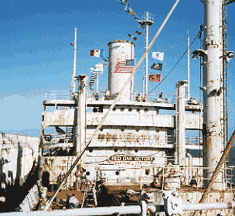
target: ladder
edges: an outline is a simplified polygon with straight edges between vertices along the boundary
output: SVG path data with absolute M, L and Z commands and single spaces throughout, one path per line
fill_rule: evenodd
M 82 203 L 81 208 L 84 208 L 84 206 L 89 207 L 87 208 L 92 207 L 96 207 L 98 205 L 97 202 L 97 197 L 96 193 L 95 184 L 94 185 L 93 183 L 91 188 L 89 188 L 89 185 L 87 185 L 83 196 L 83 200 Z
M 73 139 L 73 133 L 74 127 L 72 126 L 67 126 L 66 129 L 66 133 L 68 137 L 72 142 Z

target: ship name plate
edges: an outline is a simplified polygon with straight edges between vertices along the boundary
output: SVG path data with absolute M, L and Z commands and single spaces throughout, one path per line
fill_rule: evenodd
M 148 156 L 111 156 L 110 159 L 112 161 L 153 161 L 154 159 L 154 157 Z

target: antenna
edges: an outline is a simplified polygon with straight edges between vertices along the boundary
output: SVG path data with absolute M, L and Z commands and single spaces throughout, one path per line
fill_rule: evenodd
M 74 94 L 75 94 L 75 90 L 76 86 L 75 83 L 76 85 L 75 81 L 76 71 L 76 49 L 77 33 L 77 29 L 75 26 L 75 36 L 74 43 L 69 44 L 73 46 L 74 46 L 74 64 L 72 74 L 71 86 L 71 90 L 70 99 L 72 99 Z
M 146 27 L 146 45 L 145 50 L 149 49 L 148 48 L 148 27 L 152 25 L 153 23 L 153 17 L 151 17 L 151 15 L 147 12 L 146 11 L 146 16 L 145 20 L 139 22 L 141 25 Z M 148 54 L 147 52 L 146 59 L 146 68 L 145 81 L 145 94 L 144 91 L 143 90 L 143 95 L 144 97 L 144 93 L 147 97 L 148 91 Z

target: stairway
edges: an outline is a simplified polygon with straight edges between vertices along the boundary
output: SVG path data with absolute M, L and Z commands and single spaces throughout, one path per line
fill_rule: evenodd
M 66 129 L 66 133 L 69 140 L 69 142 L 73 142 L 73 133 L 74 127 L 72 126 L 67 126 Z
M 81 208 L 87 207 L 89 208 L 98 206 L 97 205 L 97 197 L 96 193 L 95 184 L 92 184 L 90 189 L 89 185 L 86 185 L 86 189 L 83 196 L 83 199 Z

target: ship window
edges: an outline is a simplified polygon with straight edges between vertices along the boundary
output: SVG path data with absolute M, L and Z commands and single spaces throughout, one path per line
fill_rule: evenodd
M 89 170 L 88 172 L 87 170 L 86 175 L 89 176 L 90 174 Z
M 98 108 L 98 112 L 103 113 L 103 106 L 101 106 Z
M 121 129 L 121 130 L 123 133 L 125 129 L 124 128 L 123 126 Z
M 103 131 L 103 128 L 102 127 L 98 130 Z
M 114 152 L 117 152 L 118 150 L 119 149 L 114 149 Z
M 93 151 L 93 149 L 89 149 L 89 152 L 92 153 Z
M 116 111 L 116 108 L 114 106 L 113 111 Z
M 149 169 L 146 169 L 145 172 L 146 175 L 149 175 L 150 171 Z
M 124 110 L 124 108 L 119 109 L 121 110 L 122 113 Z
M 136 128 L 136 132 L 139 132 L 139 128 Z
M 136 111 L 139 112 L 140 112 L 140 109 L 138 107 Z
M 119 171 L 116 171 L 115 174 L 118 175 L 119 175 Z
M 144 112 L 148 112 L 148 109 L 146 108 L 145 107 Z
M 136 154 L 138 151 L 138 149 L 135 149 Z
M 96 112 L 98 111 L 97 108 L 93 108 L 93 112 L 97 113 Z
M 132 110 L 132 108 L 128 108 L 128 111 L 131 112 Z
M 156 129 L 157 134 L 159 131 L 159 129 Z

